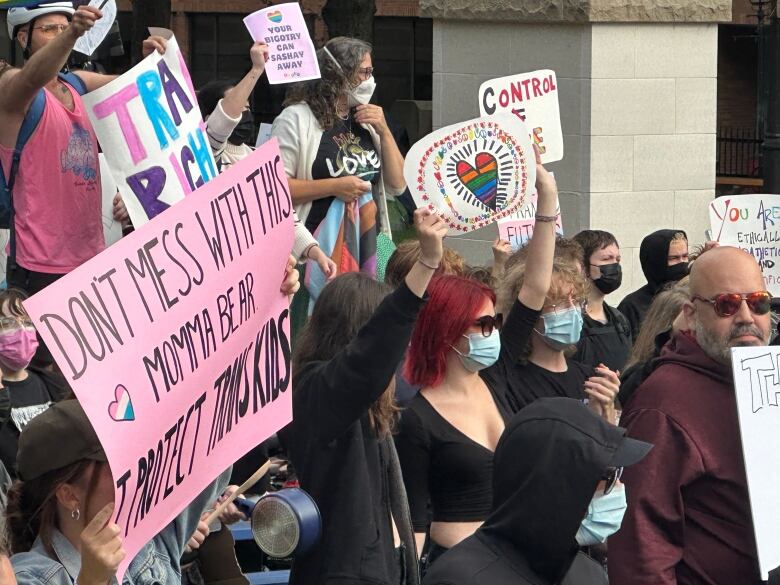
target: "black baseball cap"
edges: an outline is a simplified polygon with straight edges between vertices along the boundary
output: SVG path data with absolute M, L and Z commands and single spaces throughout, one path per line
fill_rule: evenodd
M 83 460 L 92 460 L 107 463 L 107 458 L 98 438 L 86 414 L 78 401 L 72 398 L 55 404 L 29 422 L 20 435 L 18 443 L 17 467 L 21 480 L 28 481 L 38 478 L 52 471 L 66 467 Z
M 653 448 L 652 444 L 628 437 L 624 436 L 621 443 L 610 460 L 609 467 L 627 467 L 635 464 L 642 460 L 649 452 Z

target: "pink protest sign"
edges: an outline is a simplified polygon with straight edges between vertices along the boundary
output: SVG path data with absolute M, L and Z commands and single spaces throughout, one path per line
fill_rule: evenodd
M 320 78 L 320 72 L 315 49 L 307 28 L 300 6 L 296 1 L 276 5 L 257 11 L 244 18 L 244 22 L 252 37 L 257 42 L 261 41 L 268 44 L 269 56 L 265 69 L 269 84 L 275 84 L 297 82 Z
M 289 303 L 279 290 L 293 240 L 292 203 L 276 139 L 271 141 L 172 208 L 24 303 L 36 326 L 80 400 L 105 449 L 115 484 L 116 522 L 121 527 L 127 558 L 120 568 L 119 581 L 131 559 L 223 471 L 237 459 L 291 420 Z
M 533 234 L 538 195 L 535 189 L 526 204 L 515 213 L 505 219 L 502 219 L 497 222 L 499 238 L 509 242 L 515 251 L 526 244 Z M 556 223 L 556 234 L 563 235 L 560 211 L 558 207 Z

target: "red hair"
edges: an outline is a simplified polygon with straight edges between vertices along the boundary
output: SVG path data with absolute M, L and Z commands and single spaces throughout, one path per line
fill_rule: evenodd
M 495 304 L 496 296 L 492 289 L 478 281 L 460 276 L 442 276 L 433 279 L 428 288 L 429 300 L 419 315 L 411 338 L 411 342 L 404 368 L 404 376 L 411 384 L 425 387 L 436 386 L 443 380 L 446 368 L 446 354 L 474 322 L 482 305 L 488 300 Z

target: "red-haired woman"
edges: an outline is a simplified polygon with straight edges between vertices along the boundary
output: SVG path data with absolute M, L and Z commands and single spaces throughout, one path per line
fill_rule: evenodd
M 421 551 L 429 527 L 428 506 L 432 507 L 433 519 L 430 528 L 429 564 L 442 553 L 473 533 L 490 513 L 493 452 L 510 414 L 501 397 L 503 390 L 483 380 L 481 372 L 503 369 L 499 331 L 502 319 L 495 312 L 495 293 L 487 286 L 475 280 L 456 276 L 444 276 L 434 280 L 428 288 L 429 302 L 420 314 L 413 333 L 405 367 L 405 378 L 423 388 L 411 401 L 402 416 L 396 441 L 418 547 Z M 487 379 L 502 379 L 500 373 Z

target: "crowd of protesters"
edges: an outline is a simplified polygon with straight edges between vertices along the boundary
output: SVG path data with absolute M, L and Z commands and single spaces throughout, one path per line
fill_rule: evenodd
M 641 242 L 640 261 L 647 283 L 613 307 L 606 300 L 622 286 L 621 249 L 612 233 L 587 229 L 568 239 L 556 235 L 558 196 L 555 180 L 536 157 L 537 203 L 533 236 L 520 251 L 497 239 L 491 266 L 471 266 L 446 244 L 447 225 L 437 214 L 419 208 L 411 216 L 416 238 L 394 245 L 388 208 L 404 190 L 403 159 L 381 107 L 369 103 L 376 87 L 371 46 L 359 39 L 332 38 L 317 53 L 322 78 L 290 86 L 284 109 L 273 124 L 296 209 L 294 248 L 279 282 L 301 325 L 293 352 L 293 421 L 278 433 L 279 448 L 322 514 L 322 536 L 311 552 L 293 560 L 290 582 L 296 585 L 507 585 L 511 584 L 750 585 L 760 581 L 731 370 L 730 348 L 768 345 L 771 332 L 771 300 L 756 259 L 739 249 L 708 244 L 693 258 L 685 231 L 662 228 Z M 109 585 L 126 555 L 113 515 L 115 483 L 96 433 L 35 330 L 22 302 L 102 251 L 100 148 L 80 96 L 116 78 L 87 71 L 63 72 L 74 44 L 102 15 L 97 8 L 52 1 L 7 11 L 8 33 L 25 55 L 24 67 L 0 69 L 0 167 L 12 197 L 6 290 L 0 291 L 0 503 L 4 509 L 0 543 L 0 585 Z M 268 456 L 260 444 L 242 462 L 224 461 L 224 472 L 130 561 L 124 583 L 244 583 L 226 524 L 245 518 L 233 505 L 221 513 L 219 527 L 205 524 L 206 514 Z M 264 70 L 269 47 L 257 42 L 250 49 L 251 69 L 242 80 L 213 80 L 198 90 L 198 100 L 220 173 L 251 153 L 255 129 L 248 101 Z M 18 138 L 35 101 L 44 104 L 35 130 L 21 150 Z M 166 50 L 165 40 L 151 36 L 142 46 L 145 55 Z M 129 221 L 120 196 L 114 210 L 117 220 Z M 350 155 L 362 164 L 343 164 Z

